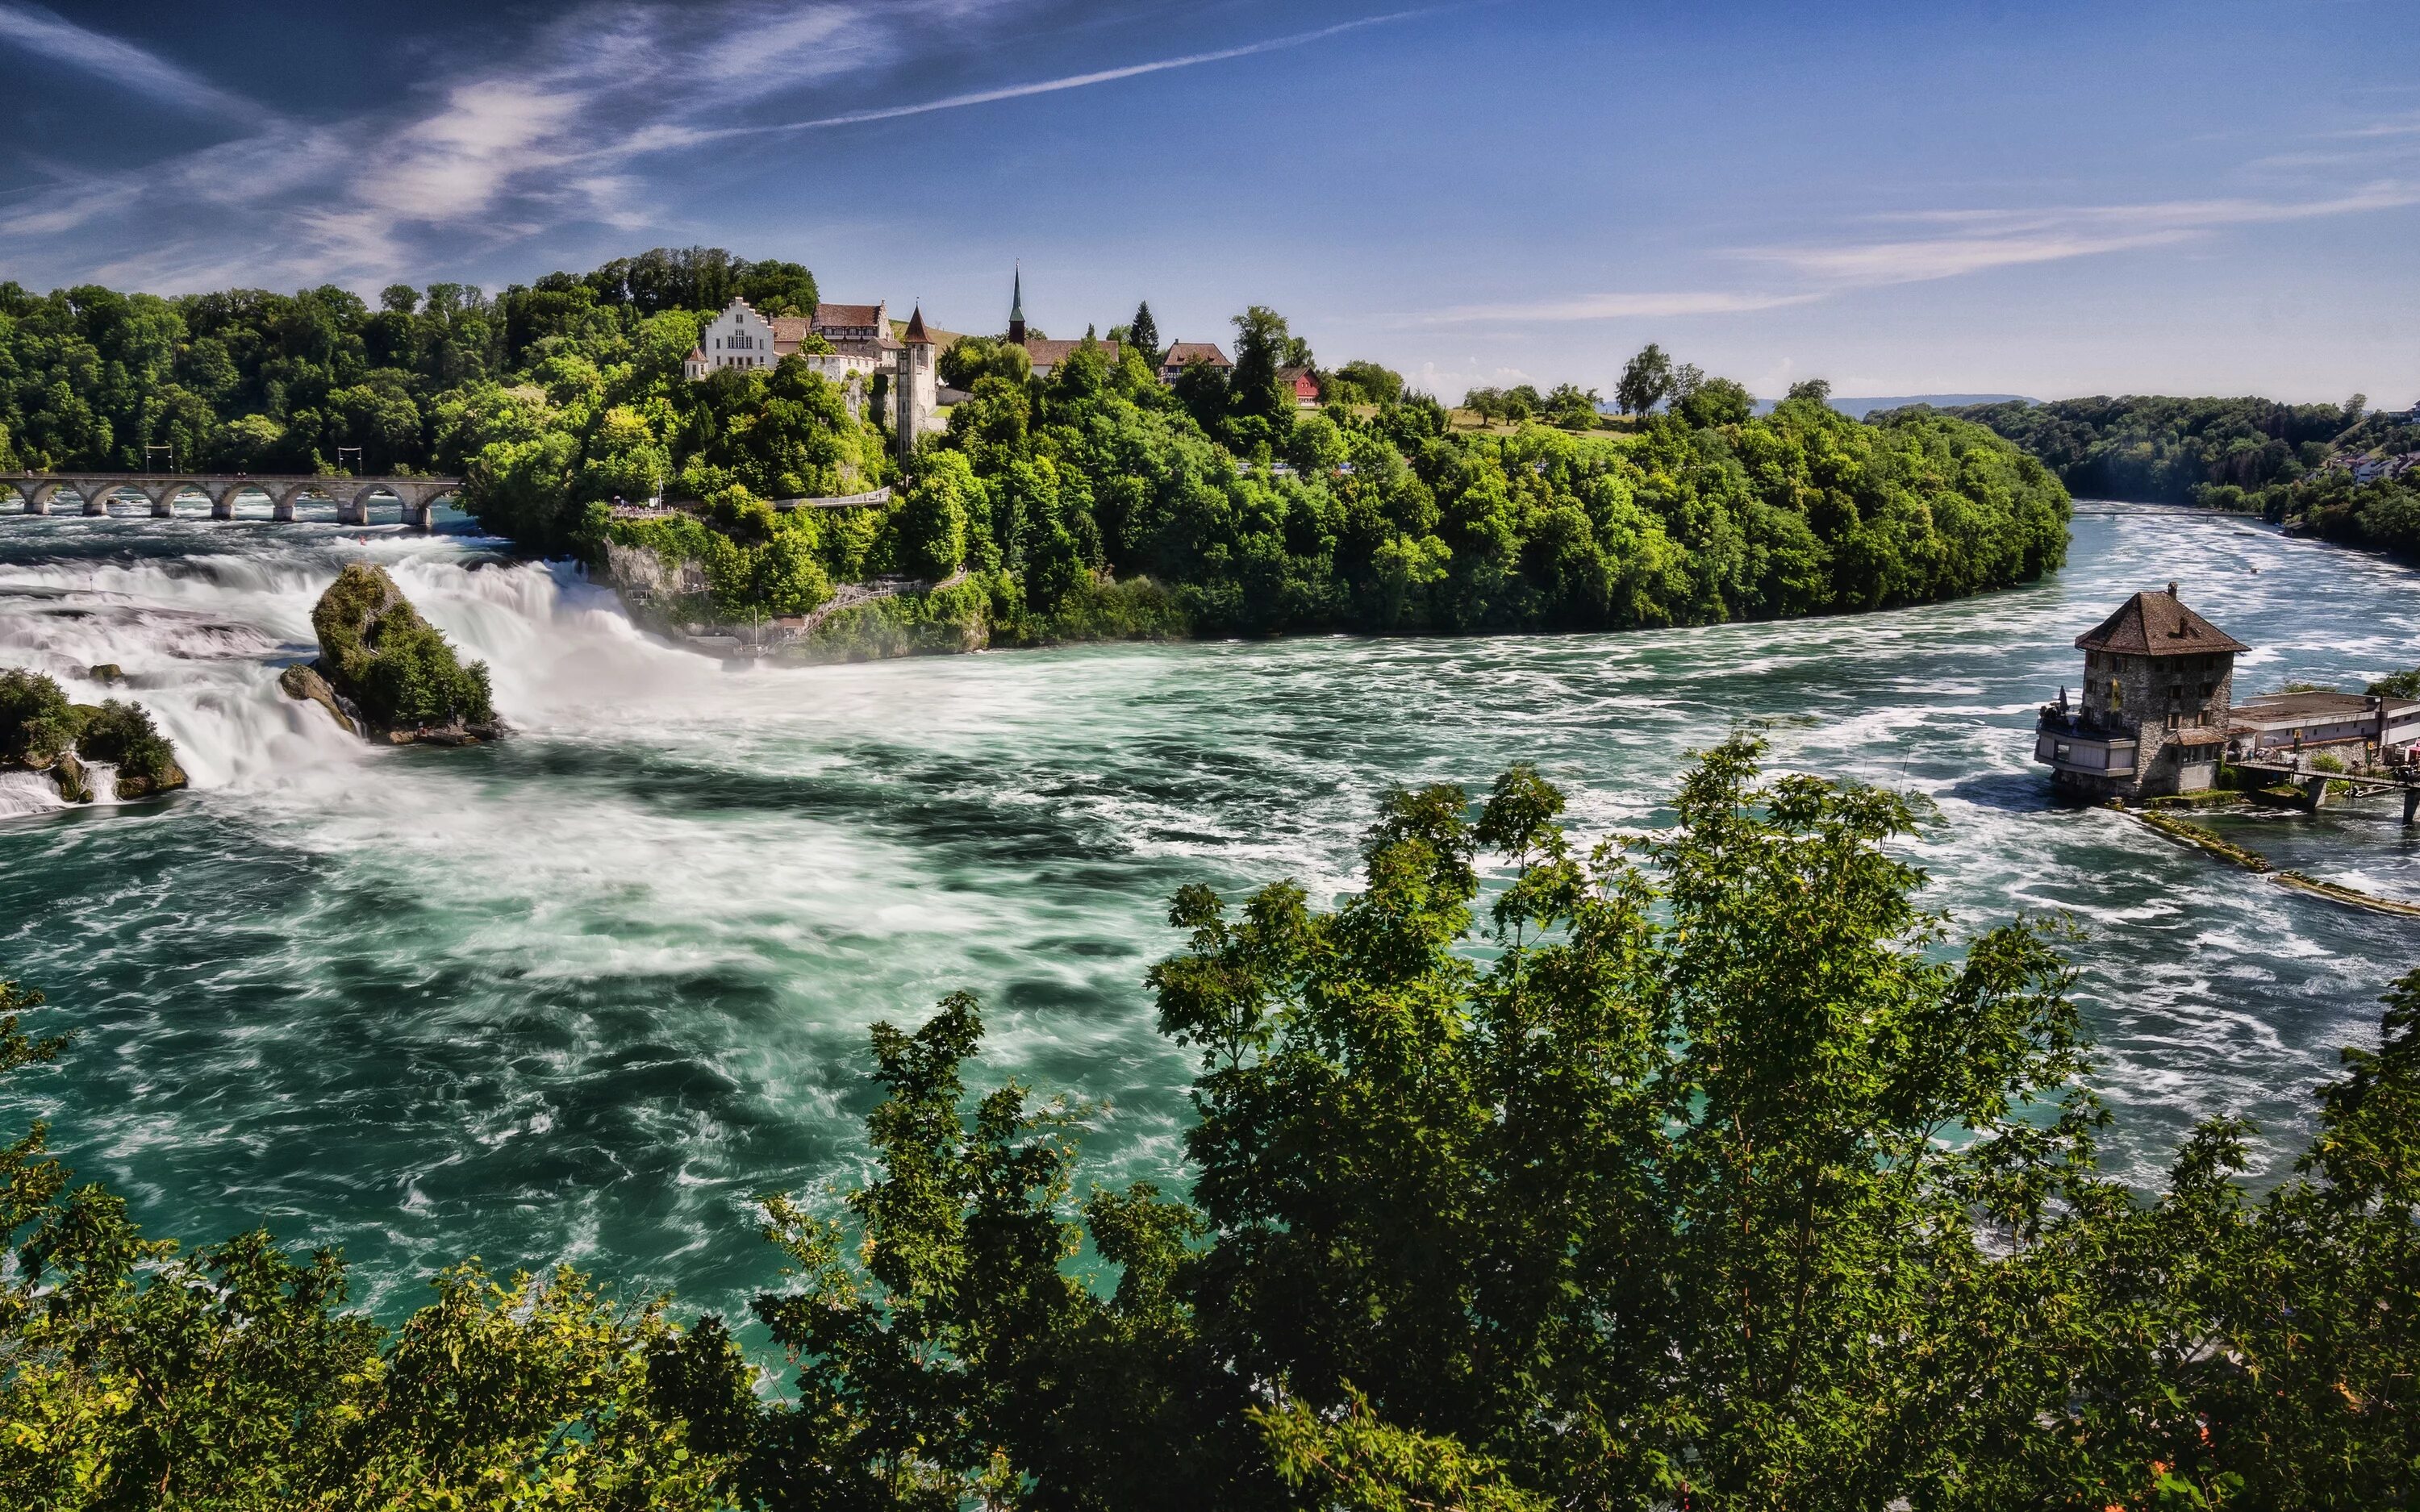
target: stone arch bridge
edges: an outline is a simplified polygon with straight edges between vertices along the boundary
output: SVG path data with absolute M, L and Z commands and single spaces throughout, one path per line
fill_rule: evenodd
M 427 530 L 437 501 L 458 494 L 460 479 L 427 477 L 353 477 L 283 475 L 129 473 L 0 473 L 0 489 L 12 490 L 22 499 L 26 515 L 47 516 L 59 495 L 73 494 L 85 516 L 107 516 L 111 501 L 124 492 L 142 496 L 154 517 L 174 518 L 178 498 L 198 493 L 209 502 L 211 519 L 232 520 L 238 496 L 247 492 L 263 493 L 270 501 L 272 520 L 293 522 L 298 500 L 313 495 L 335 503 L 339 524 L 368 525 L 373 501 L 382 496 L 398 502 L 405 524 Z

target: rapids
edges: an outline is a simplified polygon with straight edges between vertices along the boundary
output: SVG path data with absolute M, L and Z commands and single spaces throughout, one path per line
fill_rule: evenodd
M 1571 793 L 1583 829 L 1652 825 L 1688 750 L 1746 719 L 1768 727 L 1778 765 L 1916 789 L 1943 810 L 1916 850 L 1962 929 L 2028 911 L 2071 913 L 2116 1168 L 2149 1182 L 2193 1119 L 2223 1112 L 2257 1119 L 2271 1171 L 2309 1131 L 2309 1094 L 2345 1043 L 2374 1041 L 2379 991 L 2420 954 L 2412 925 L 2294 894 L 2181 850 L 2107 812 L 2055 809 L 2030 753 L 2033 705 L 2081 678 L 2072 640 L 2133 588 L 2180 579 L 2187 600 L 2250 644 L 2237 686 L 2359 681 L 2420 661 L 2420 601 L 2407 569 L 2219 517 L 2085 505 L 2069 569 L 2051 582 L 1964 603 L 1855 618 L 1605 636 L 1103 646 L 808 670 L 734 669 L 650 640 L 570 569 L 509 562 L 480 537 L 304 524 L 0 516 L 0 662 L 56 674 L 81 701 L 126 691 L 154 711 L 194 784 L 168 801 L 63 810 L 39 779 L 0 775 L 0 972 L 50 994 L 39 1026 L 79 1031 L 65 1060 L 0 1088 L 0 1131 L 42 1115 L 78 1171 L 125 1191 L 151 1232 L 206 1241 L 264 1220 L 284 1238 L 346 1249 L 363 1298 L 387 1315 L 416 1303 L 428 1270 L 474 1252 L 500 1268 L 573 1259 L 631 1288 L 676 1288 L 689 1304 L 732 1308 L 777 1272 L 748 1214 L 753 1194 L 818 1187 L 861 1169 L 868 1024 L 919 1018 L 943 992 L 971 986 L 986 1000 L 991 1072 L 1107 1102 L 1084 1145 L 1093 1178 L 1177 1181 L 1189 1058 L 1156 1035 L 1142 971 L 1177 943 L 1162 921 L 1171 890 L 1198 879 L 1233 891 L 1291 874 L 1324 895 L 1351 884 L 1355 838 L 1386 784 L 1453 779 L 1480 789 L 1509 761 L 1530 759 Z M 460 647 L 489 661 L 513 741 L 471 750 L 370 749 L 274 687 L 280 669 L 311 654 L 310 604 L 345 560 L 376 560 Z M 2390 806 L 2364 801 L 2323 816 L 2226 819 L 2230 833 L 2287 864 L 2396 896 L 2420 898 L 2420 846 Z M 130 690 L 89 681 L 100 662 L 122 666 Z

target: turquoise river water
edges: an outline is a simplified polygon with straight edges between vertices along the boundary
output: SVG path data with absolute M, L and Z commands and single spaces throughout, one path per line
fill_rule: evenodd
M 0 664 L 39 667 L 96 700 L 86 668 L 116 661 L 178 746 L 194 788 L 164 803 L 60 811 L 38 779 L 0 776 L 0 971 L 49 993 L 44 1025 L 80 1031 L 66 1060 L 0 1087 L 0 1130 L 40 1113 L 79 1172 L 124 1190 L 151 1231 L 207 1241 L 263 1219 L 287 1239 L 344 1246 L 365 1301 L 384 1314 L 414 1304 L 429 1269 L 473 1252 L 502 1267 L 572 1258 L 632 1288 L 675 1288 L 689 1304 L 730 1308 L 776 1275 L 749 1215 L 753 1194 L 816 1187 L 859 1168 L 868 1024 L 918 1018 L 944 991 L 971 986 L 988 1004 L 992 1072 L 1109 1102 L 1086 1143 L 1091 1176 L 1177 1181 L 1188 1058 L 1155 1035 L 1142 971 L 1175 943 L 1161 920 L 1169 893 L 1197 878 L 1234 890 L 1290 874 L 1326 893 L 1350 885 L 1355 839 L 1387 783 L 1485 782 L 1508 762 L 1532 760 L 1568 789 L 1584 829 L 1652 825 L 1684 758 L 1741 719 L 1769 722 L 1776 764 L 1930 794 L 1943 821 L 1918 846 L 1938 904 L 1977 928 L 2023 911 L 2071 913 L 2116 1166 L 2148 1182 L 2193 1119 L 2224 1111 L 2259 1121 L 2272 1171 L 2309 1131 L 2309 1094 L 2346 1043 L 2373 1042 L 2381 987 L 2420 960 L 2420 927 L 2286 891 L 2175 847 L 2112 813 L 2055 808 L 2030 755 L 2033 707 L 2080 677 L 2072 640 L 2133 589 L 2180 579 L 2188 600 L 2254 647 L 2237 683 L 2352 682 L 2420 661 L 2420 596 L 2407 569 L 2207 515 L 2086 504 L 2068 570 L 2045 584 L 1963 603 L 1855 618 L 1605 636 L 1108 646 L 804 670 L 737 669 L 649 640 L 570 570 L 504 561 L 474 535 L 142 517 L 0 517 Z M 274 689 L 278 669 L 310 654 L 309 606 L 343 561 L 378 561 L 454 640 L 489 660 L 515 740 L 470 750 L 369 749 Z M 2283 864 L 2420 899 L 2420 846 L 2388 806 L 2366 802 L 2326 815 L 2221 821 Z

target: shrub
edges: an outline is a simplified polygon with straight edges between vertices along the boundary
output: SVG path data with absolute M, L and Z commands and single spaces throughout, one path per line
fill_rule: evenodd
M 122 786 L 131 779 L 149 788 L 166 782 L 178 774 L 170 742 L 159 733 L 149 714 L 138 704 L 112 699 L 85 718 L 76 745 L 78 752 L 85 760 L 116 764 Z
M 0 764 L 45 765 L 74 745 L 78 718 L 56 682 L 42 674 L 13 669 L 0 671 Z

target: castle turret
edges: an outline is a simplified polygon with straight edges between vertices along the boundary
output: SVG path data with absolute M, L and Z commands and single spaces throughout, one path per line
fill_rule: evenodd
M 914 309 L 900 344 L 896 349 L 892 389 L 900 456 L 903 464 L 912 457 L 916 438 L 933 428 L 938 401 L 934 345 L 922 319 L 920 302 Z

